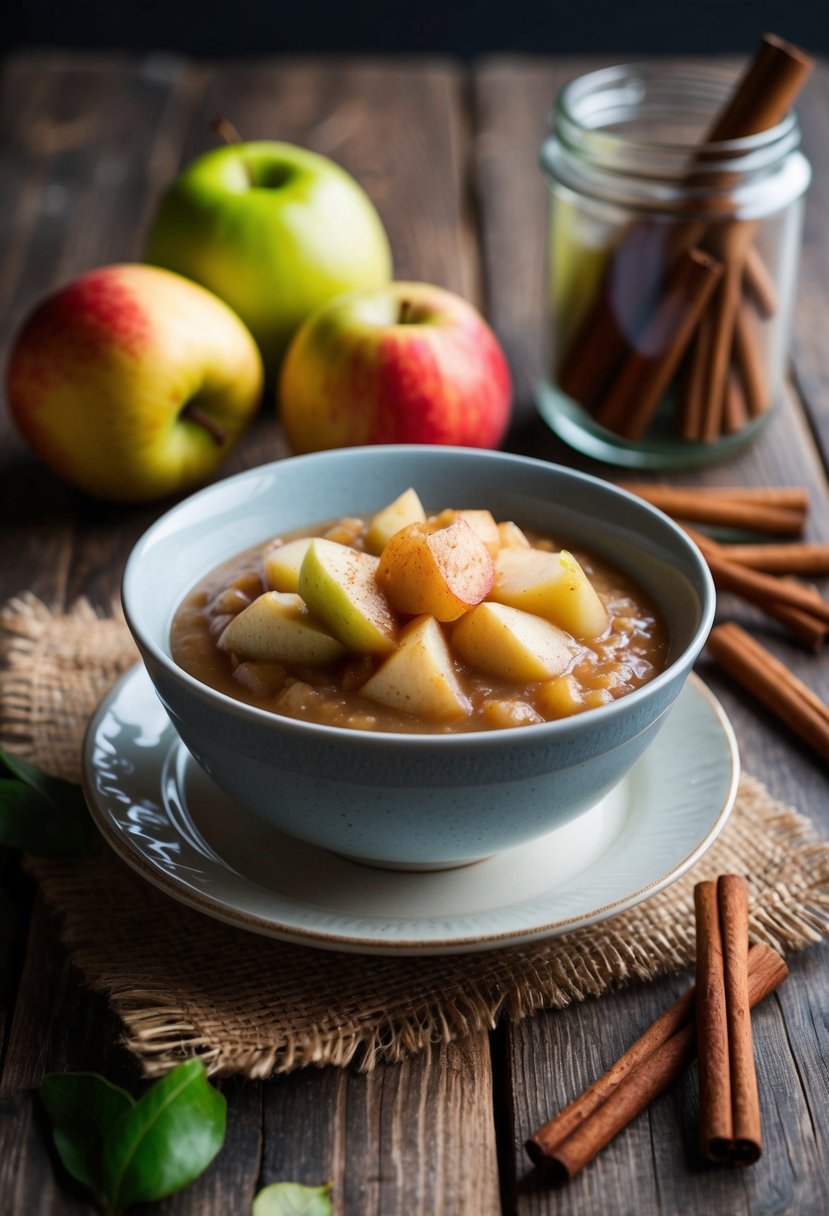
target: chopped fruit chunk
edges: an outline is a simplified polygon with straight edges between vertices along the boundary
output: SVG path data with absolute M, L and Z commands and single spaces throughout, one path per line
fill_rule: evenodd
M 402 633 L 398 647 L 361 689 L 363 695 L 395 709 L 433 719 L 448 719 L 461 717 L 471 712 L 471 704 L 459 684 L 442 630 L 435 619 L 427 616 L 411 622 Z
M 313 538 L 303 537 L 272 548 L 266 554 L 264 563 L 266 576 L 271 589 L 283 592 L 299 592 L 299 573 L 302 563 Z
M 394 534 L 412 523 L 422 523 L 426 520 L 425 512 L 420 499 L 414 489 L 409 488 L 395 500 L 373 516 L 365 535 L 365 546 L 370 553 L 380 555 L 388 542 Z
M 576 559 L 567 551 L 555 553 L 533 548 L 510 548 L 501 550 L 495 562 L 495 583 L 490 596 L 492 600 L 543 617 L 579 639 L 597 638 L 607 630 L 609 623 L 608 614 L 601 600 Z
M 344 545 L 354 545 L 361 534 L 363 529 L 363 521 L 357 517 L 344 517 L 324 532 L 322 537 Z
M 300 569 L 299 592 L 310 610 L 326 623 L 331 632 L 351 651 L 356 653 L 385 654 L 394 649 L 397 637 L 397 623 L 384 593 L 377 581 L 378 558 L 329 540 L 315 539 L 309 547 Z
M 500 548 L 530 548 L 530 542 L 520 527 L 512 521 L 504 521 L 497 525 L 499 534 Z
M 498 526 L 491 512 L 485 509 L 445 509 L 436 516 L 431 517 L 428 522 L 430 530 L 438 530 L 447 526 L 459 519 L 464 520 L 481 539 L 486 546 L 492 557 L 496 556 L 501 546 Z
M 507 728 L 532 724 L 544 721 L 543 717 L 528 703 L 520 701 L 490 699 L 484 702 L 482 710 L 487 726 L 494 728 Z
M 313 617 L 300 597 L 292 593 L 265 592 L 229 622 L 219 639 L 219 647 L 248 659 L 294 663 L 323 664 L 331 662 L 343 655 L 344 647 L 327 630 L 322 622 Z
M 377 577 L 393 608 L 404 614 L 416 615 L 427 614 L 442 622 L 453 621 L 484 599 L 492 587 L 494 572 L 492 559 L 483 541 L 464 520 L 456 520 L 447 527 L 432 532 L 424 524 L 413 524 L 396 533 L 387 544 L 381 556 Z
M 233 671 L 233 676 L 242 686 L 255 695 L 260 696 L 269 696 L 283 687 L 288 676 L 285 667 L 278 663 L 259 660 L 247 660 L 237 665 Z
M 579 683 L 571 673 L 541 683 L 536 695 L 536 701 L 542 713 L 549 719 L 557 719 L 571 716 L 587 708 L 583 700 Z
M 463 660 L 481 671 L 507 680 L 540 681 L 565 673 L 582 650 L 571 637 L 546 620 L 501 604 L 485 603 L 476 607 L 458 622 L 451 634 L 451 647 Z

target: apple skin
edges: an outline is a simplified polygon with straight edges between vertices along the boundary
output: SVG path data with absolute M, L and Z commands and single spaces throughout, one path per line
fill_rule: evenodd
M 269 371 L 275 370 L 294 331 L 318 306 L 350 289 L 378 287 L 391 277 L 391 253 L 383 225 L 367 194 L 345 170 L 322 155 L 285 143 L 256 141 L 212 149 L 192 162 L 166 191 L 151 229 L 145 253 L 146 260 L 192 278 L 217 294 L 241 316 L 257 340 Z
M 198 285 L 167 271 L 135 263 L 93 269 L 46 298 L 27 319 L 13 344 L 6 386 L 13 419 L 33 450 L 66 480 L 94 496 L 117 502 L 148 501 L 188 489 L 206 480 L 235 444 L 260 404 L 264 368 L 256 344 L 242 322 L 222 301 Z M 207 426 L 181 414 L 189 402 L 203 412 Z
M 498 447 L 510 418 L 512 389 L 508 366 L 495 335 L 477 311 L 462 298 L 439 287 L 421 283 L 395 282 L 373 292 L 352 292 L 328 304 L 306 321 L 292 342 L 283 364 L 279 388 L 281 414 L 290 444 L 297 453 L 347 446 L 390 443 L 451 444 L 474 447 Z

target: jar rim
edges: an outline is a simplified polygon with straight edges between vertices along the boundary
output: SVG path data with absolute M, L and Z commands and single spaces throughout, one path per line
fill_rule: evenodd
M 631 115 L 635 106 L 642 108 L 654 86 L 666 86 L 687 101 L 725 103 L 733 90 L 734 78 L 722 64 L 675 64 L 661 60 L 631 62 L 598 69 L 567 82 L 558 92 L 550 118 L 550 129 L 571 150 L 580 151 L 597 164 L 616 169 L 635 152 L 644 166 L 696 154 L 709 171 L 721 161 L 732 174 L 751 171 L 784 156 L 799 146 L 799 126 L 796 109 L 790 110 L 779 123 L 762 131 L 735 139 L 712 141 L 691 139 L 651 139 L 606 129 L 599 121 L 589 122 L 590 117 L 601 117 L 600 99 L 621 91 L 619 103 L 627 106 Z

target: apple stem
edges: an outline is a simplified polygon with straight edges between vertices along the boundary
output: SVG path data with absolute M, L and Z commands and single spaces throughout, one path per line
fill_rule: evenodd
M 404 325 L 408 323 L 412 305 L 410 300 L 405 299 L 400 302 L 399 308 L 398 323 Z
M 210 434 L 217 446 L 222 446 L 226 441 L 228 436 L 225 428 L 193 402 L 188 402 L 181 411 L 180 418 L 188 420 L 200 426 Z
M 238 130 L 231 121 L 221 114 L 212 120 L 209 128 L 229 145 L 237 144 L 242 142 L 241 136 Z

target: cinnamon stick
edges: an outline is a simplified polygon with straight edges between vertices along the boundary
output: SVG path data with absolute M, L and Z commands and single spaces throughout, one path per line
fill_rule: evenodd
M 730 485 L 672 486 L 659 483 L 635 482 L 622 482 L 622 488 L 650 500 L 660 499 L 673 500 L 680 496 L 685 500 L 692 498 L 703 501 L 709 499 L 726 500 L 763 506 L 776 506 L 806 513 L 809 507 L 809 490 L 803 486 L 752 486 Z
M 728 674 L 784 722 L 824 759 L 829 760 L 829 707 L 765 647 L 734 622 L 730 622 L 716 627 L 710 635 L 707 643 L 709 651 Z
M 749 420 L 749 411 L 748 406 L 742 385 L 733 369 L 727 377 L 723 412 L 723 429 L 726 434 L 735 434 L 742 430 Z
M 769 575 L 729 561 L 722 557 L 709 547 L 702 549 L 716 586 L 720 589 L 732 592 L 765 610 L 772 604 L 783 604 L 806 612 L 818 620 L 829 624 L 829 601 L 825 600 L 812 588 L 791 580 Z
M 714 443 L 724 429 L 728 375 L 738 310 L 741 298 L 742 264 L 744 255 L 740 247 L 742 240 L 747 244 L 753 234 L 744 232 L 740 223 L 729 224 L 729 236 L 722 238 L 721 255 L 724 265 L 722 279 L 712 301 L 712 318 L 713 338 L 702 391 L 703 413 L 701 428 L 701 440 L 706 443 Z
M 734 140 L 762 132 L 776 125 L 786 116 L 814 66 L 814 60 L 798 47 L 774 34 L 765 34 L 753 59 L 746 69 L 726 106 L 708 133 L 706 143 Z
M 710 525 L 736 528 L 782 535 L 800 536 L 805 526 L 805 510 L 800 507 L 778 505 L 777 493 L 773 489 L 748 491 L 739 497 L 729 490 L 720 491 L 712 488 L 703 492 L 690 488 L 634 483 L 622 483 L 622 488 L 627 489 L 673 517 Z
M 525 1144 L 528 1154 L 554 1184 L 561 1185 L 572 1178 L 676 1077 L 694 1053 L 696 1036 L 694 1020 L 695 989 L 691 988 L 669 1007 L 605 1074 L 554 1118 L 535 1131 Z M 785 962 L 774 950 L 764 945 L 754 945 L 748 952 L 748 997 L 751 1008 L 772 992 L 788 974 Z
M 700 1145 L 702 1153 L 709 1161 L 726 1164 L 730 1158 L 733 1136 L 731 1080 L 723 964 L 723 950 L 717 902 L 716 881 L 704 881 L 694 887 L 696 931 L 696 1027 L 698 1048 Z
M 812 576 L 829 575 L 829 543 L 792 542 L 790 543 L 742 544 L 731 544 L 719 547 L 728 560 L 769 574 Z
M 706 371 L 710 358 L 714 332 L 713 322 L 709 312 L 705 312 L 700 319 L 688 353 L 685 374 L 680 389 L 680 408 L 679 433 L 684 440 L 698 443 L 701 439 L 704 408 L 703 396 L 706 378 Z
M 734 355 L 735 363 L 742 387 L 748 415 L 752 418 L 759 417 L 768 410 L 771 405 L 765 371 L 765 364 L 754 318 L 750 307 L 743 301 L 738 308 L 734 331 Z
M 660 305 L 642 334 L 637 349 L 630 351 L 596 415 L 597 422 L 632 441 L 639 439 L 648 427 L 692 337 L 695 328 L 709 301 L 722 273 L 722 266 L 717 260 L 697 249 L 692 249 L 682 256 L 667 285 Z
M 717 881 L 717 899 L 723 950 L 724 981 L 732 1099 L 732 1143 L 729 1160 L 736 1165 L 750 1165 L 758 1160 L 762 1152 L 759 1097 L 753 1051 L 750 1012 L 748 1000 L 748 890 L 744 878 L 736 875 L 721 875 Z
M 763 319 L 770 319 L 777 310 L 777 293 L 771 273 L 755 245 L 750 245 L 746 253 L 743 282 L 744 291 L 754 304 Z

